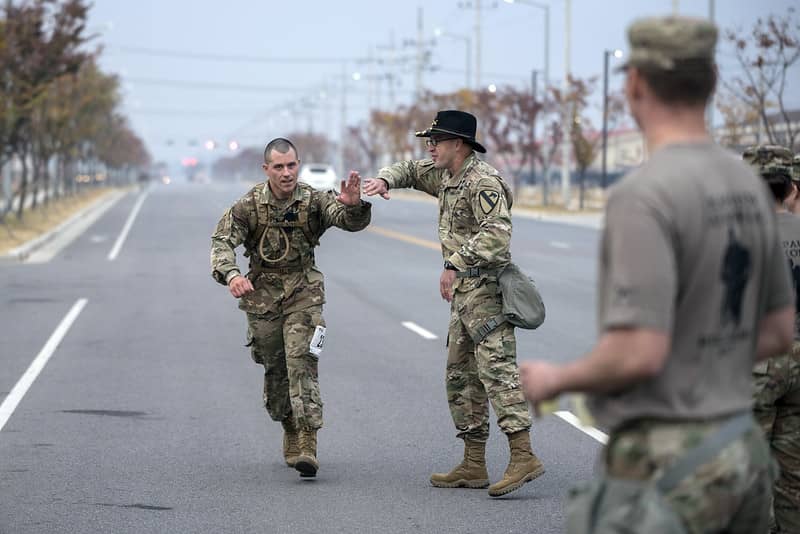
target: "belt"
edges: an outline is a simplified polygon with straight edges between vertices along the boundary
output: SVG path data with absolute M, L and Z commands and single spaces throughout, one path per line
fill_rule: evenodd
M 279 267 L 273 268 L 261 267 L 258 272 L 260 273 L 275 274 L 286 274 L 302 272 L 306 270 L 303 266 L 297 266 L 295 267 Z
M 502 272 L 498 269 L 489 269 L 474 267 L 465 270 L 456 272 L 456 278 L 468 278 L 484 276 L 498 276 Z

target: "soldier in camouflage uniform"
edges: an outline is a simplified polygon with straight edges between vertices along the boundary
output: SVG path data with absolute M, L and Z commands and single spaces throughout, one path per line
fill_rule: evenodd
M 263 169 L 268 181 L 257 185 L 237 201 L 221 218 L 212 237 L 211 258 L 212 275 L 217 282 L 228 286 L 232 295 L 240 299 L 238 307 L 248 314 L 248 342 L 253 360 L 264 367 L 263 402 L 271 418 L 282 423 L 284 431 L 284 456 L 287 464 L 297 469 L 304 476 L 314 476 L 319 466 L 316 456 L 317 430 L 322 427 L 322 404 L 318 381 L 318 358 L 323 346 L 325 331 L 322 309 L 325 301 L 323 275 L 315 265 L 314 251 L 322 234 L 332 225 L 350 231 L 360 231 L 370 223 L 372 205 L 360 199 L 360 177 L 352 172 L 338 197 L 334 191 L 319 191 L 297 181 L 299 162 L 297 151 L 290 141 L 278 137 L 265 148 Z M 235 249 L 242 244 L 249 259 L 249 272 L 242 277 L 236 262 Z
M 756 364 L 753 371 L 755 385 L 754 398 L 754 412 L 780 468 L 780 475 L 774 486 L 773 517 L 771 533 L 800 533 L 800 300 L 796 298 L 795 331 L 795 342 L 790 353 Z M 800 290 L 800 218 L 791 213 L 797 198 L 797 187 L 792 181 L 792 153 L 784 147 L 768 145 L 747 148 L 742 158 L 752 165 L 769 186 L 774 196 L 779 230 L 784 256 L 789 263 L 795 294 Z
M 438 113 L 430 128 L 415 135 L 430 138 L 427 142 L 432 159 L 400 162 L 380 170 L 375 179 L 365 180 L 365 192 L 370 195 L 379 194 L 388 199 L 388 189 L 412 187 L 439 198 L 439 232 L 444 262 L 439 288 L 442 298 L 451 303 L 446 380 L 448 403 L 459 437 L 466 443 L 463 462 L 447 474 L 433 474 L 430 481 L 435 487 L 452 488 L 460 487 L 483 488 L 490 486 L 485 461 L 485 445 L 489 435 L 489 401 L 496 412 L 499 427 L 508 437 L 511 454 L 503 479 L 489 488 L 491 497 L 507 494 L 544 473 L 544 468 L 531 449 L 529 433 L 531 418 L 519 384 L 514 326 L 500 320 L 502 303 L 497 284 L 498 273 L 510 262 L 511 217 L 509 211 L 512 201 L 511 192 L 496 170 L 478 158 L 473 151 L 486 152 L 475 139 L 476 118 L 462 111 L 449 110 Z
M 783 257 L 771 196 L 749 167 L 712 142 L 705 125 L 705 108 L 717 82 L 714 54 L 718 29 L 708 21 L 682 17 L 639 19 L 629 27 L 630 56 L 626 65 L 625 93 L 628 106 L 647 142 L 649 160 L 617 182 L 608 197 L 599 255 L 598 288 L 598 341 L 586 356 L 560 366 L 546 362 L 521 363 L 521 380 L 527 397 L 534 403 L 567 392 L 587 392 L 595 421 L 610 434 L 602 458 L 603 472 L 571 493 L 567 509 L 567 532 L 764 533 L 769 527 L 770 490 L 776 473 L 765 438 L 752 417 L 752 369 L 755 363 L 787 352 L 792 344 L 795 311 L 787 264 Z

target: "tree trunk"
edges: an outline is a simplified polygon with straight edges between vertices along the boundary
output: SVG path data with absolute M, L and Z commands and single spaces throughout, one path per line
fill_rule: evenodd
M 44 198 L 44 205 L 47 206 L 54 195 L 52 190 L 51 177 L 49 171 L 49 165 L 47 159 L 43 159 L 41 163 L 42 167 L 41 173 L 41 177 L 43 182 L 43 189 L 45 193 Z
M 23 219 L 23 214 L 24 206 L 26 201 L 28 184 L 28 171 L 27 154 L 23 153 L 20 158 L 22 170 L 19 192 L 19 205 L 17 209 L 17 219 L 22 222 Z
M 32 159 L 32 193 L 31 210 L 37 210 L 39 198 L 38 200 L 40 185 L 40 165 L 38 159 L 34 156 Z
M 584 209 L 585 185 L 585 175 L 586 169 L 581 169 L 579 176 L 580 191 L 579 198 L 579 209 L 582 210 Z
M 542 168 L 542 190 L 543 206 L 549 206 L 549 165 L 545 166 L 543 163 Z

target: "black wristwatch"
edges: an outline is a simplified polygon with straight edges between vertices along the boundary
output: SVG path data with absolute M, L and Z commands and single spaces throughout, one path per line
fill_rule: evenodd
M 444 268 L 445 270 L 449 270 L 458 271 L 458 269 L 454 264 L 449 261 L 445 261 L 444 264 Z

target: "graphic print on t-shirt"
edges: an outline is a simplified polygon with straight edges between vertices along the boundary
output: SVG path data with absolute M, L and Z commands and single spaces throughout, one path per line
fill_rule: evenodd
M 736 238 L 733 228 L 731 226 L 728 231 L 728 244 L 724 253 L 721 275 L 721 280 L 725 288 L 721 313 L 721 323 L 723 327 L 732 324 L 737 327 L 741 324 L 742 306 L 745 291 L 751 275 L 751 254 L 747 247 Z

